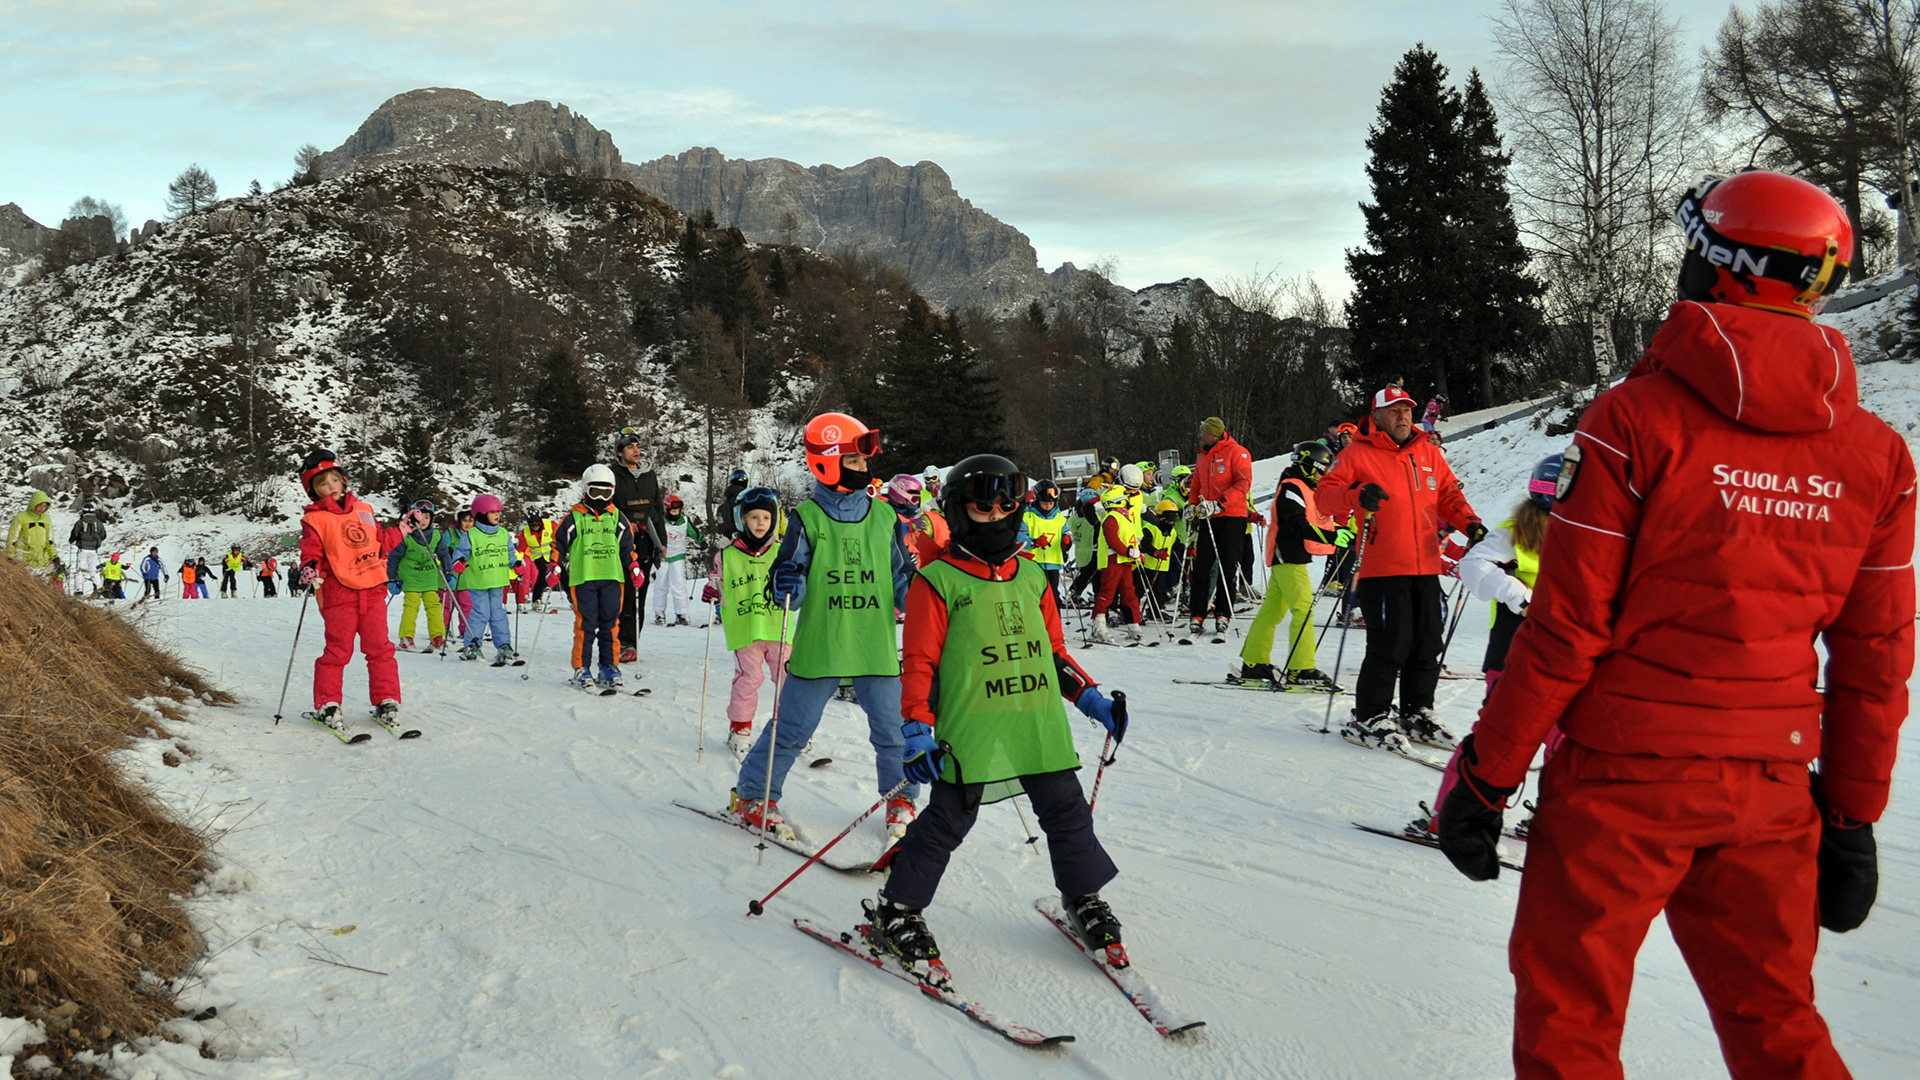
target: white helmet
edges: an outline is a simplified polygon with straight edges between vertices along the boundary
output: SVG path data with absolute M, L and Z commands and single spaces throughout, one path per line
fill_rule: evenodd
M 603 485 L 609 488 L 613 488 L 616 477 L 608 465 L 597 463 L 585 469 L 581 477 L 583 490 L 598 485 Z
M 1138 465 L 1132 464 L 1127 464 L 1120 467 L 1118 480 L 1122 485 L 1129 488 L 1138 489 L 1144 486 L 1144 474 Z

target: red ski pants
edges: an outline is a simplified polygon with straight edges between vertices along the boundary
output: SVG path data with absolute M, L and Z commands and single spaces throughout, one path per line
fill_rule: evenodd
M 1653 918 L 1664 909 L 1669 928 L 1707 1004 L 1730 1074 L 1737 1080 L 1837 1080 L 1850 1077 L 1813 1002 L 1812 966 L 1818 942 L 1816 857 L 1820 827 L 1805 766 L 1730 759 L 1682 759 L 1600 753 L 1567 739 L 1543 773 L 1540 802 L 1532 823 L 1510 947 L 1510 966 L 1517 983 L 1514 1053 L 1517 1080 L 1619 1080 L 1624 1076 L 1618 1054 L 1637 953 Z
M 387 630 L 386 590 L 381 588 L 357 590 L 329 580 L 318 589 L 318 604 L 324 625 L 325 649 L 314 665 L 313 689 L 316 712 L 329 703 L 341 703 L 344 669 L 352 657 L 356 635 L 367 664 L 371 703 L 401 699 L 401 689 L 393 644 Z
M 1094 618 L 1103 615 L 1117 602 L 1129 623 L 1138 624 L 1142 622 L 1139 603 L 1133 581 L 1133 564 L 1123 564 L 1115 560 L 1100 570 L 1100 585 L 1093 611 Z

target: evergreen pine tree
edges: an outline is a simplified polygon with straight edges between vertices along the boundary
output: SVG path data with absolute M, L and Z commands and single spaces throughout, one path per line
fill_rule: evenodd
M 887 469 L 916 472 L 927 465 L 948 466 L 971 454 L 1001 452 L 1004 445 L 1004 424 L 997 381 L 985 371 L 956 317 L 936 314 L 918 294 L 909 296 L 892 354 L 882 366 L 869 402 L 855 406 L 875 418 L 875 426 L 882 429 Z
M 1393 80 L 1383 91 L 1377 119 L 1365 142 L 1372 155 L 1366 168 L 1374 199 L 1363 205 L 1366 245 L 1347 251 L 1347 267 L 1356 287 L 1346 306 L 1352 337 L 1348 376 L 1369 393 L 1403 371 L 1412 377 L 1414 389 L 1428 383 L 1433 392 L 1447 393 L 1448 329 L 1462 285 L 1455 259 L 1456 234 L 1449 226 L 1448 203 L 1463 155 L 1460 143 L 1461 96 L 1446 85 L 1447 72 L 1435 53 L 1418 44 L 1396 65 Z
M 577 475 L 593 462 L 595 454 L 594 426 L 588 412 L 585 388 L 572 357 L 563 348 L 549 352 L 543 364 L 541 377 L 533 396 L 537 417 L 536 459 L 554 475 Z
M 1495 357 L 1524 353 L 1539 346 L 1544 333 L 1540 302 L 1545 286 L 1526 272 L 1530 256 L 1520 239 L 1507 182 L 1507 169 L 1512 157 L 1503 150 L 1493 106 L 1477 69 L 1470 73 L 1461 101 L 1459 180 L 1450 188 L 1455 194 L 1452 208 L 1458 313 L 1449 350 L 1452 405 L 1459 411 L 1488 407 L 1509 396 L 1496 387 Z
M 431 435 L 422 423 L 415 421 L 403 435 L 401 443 L 402 461 L 393 494 L 408 503 L 423 498 L 437 501 L 440 496 L 434 469 Z

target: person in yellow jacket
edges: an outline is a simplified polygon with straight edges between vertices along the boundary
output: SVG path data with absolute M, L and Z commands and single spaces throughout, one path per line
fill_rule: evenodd
M 1122 484 L 1116 483 L 1100 497 L 1106 511 L 1099 533 L 1096 561 L 1100 576 L 1100 584 L 1089 628 L 1089 642 L 1105 644 L 1115 643 L 1107 634 L 1106 614 L 1110 605 L 1119 604 L 1128 618 L 1120 627 L 1129 644 L 1138 644 L 1142 638 L 1138 626 L 1141 621 L 1139 601 L 1133 585 L 1133 568 L 1140 558 L 1141 527 L 1139 518 L 1131 506 L 1133 494 Z
M 1136 590 L 1143 599 L 1150 598 L 1164 618 L 1176 578 L 1171 572 L 1179 518 L 1179 507 L 1171 498 L 1161 498 L 1142 519 L 1141 559 L 1137 566 Z
M 553 561 L 554 542 L 557 526 L 538 509 L 528 508 L 525 512 L 525 525 L 518 533 L 516 543 L 522 564 L 530 564 L 532 571 L 517 578 L 517 595 L 518 611 L 523 614 L 529 610 L 529 602 L 536 612 L 552 610 L 545 598 L 547 572 Z
M 1024 546 L 1021 554 L 1032 561 L 1044 571 L 1056 599 L 1060 599 L 1059 580 L 1074 540 L 1069 528 L 1071 516 L 1059 506 L 1059 486 L 1049 479 L 1040 481 L 1032 487 L 1032 504 L 1025 509 L 1017 539 Z
M 39 576 L 49 578 L 52 574 L 57 552 L 51 539 L 52 525 L 47 513 L 50 506 L 50 498 L 43 491 L 35 490 L 29 494 L 28 509 L 17 514 L 11 520 L 7 543 L 7 556 L 21 562 Z
M 234 543 L 223 559 L 221 580 L 219 591 L 222 598 L 238 598 L 238 575 L 242 570 L 251 568 L 252 564 L 241 552 L 240 545 Z
M 103 594 L 109 601 L 125 598 L 122 584 L 127 568 L 120 553 L 114 552 L 102 563 L 101 572 L 104 581 Z

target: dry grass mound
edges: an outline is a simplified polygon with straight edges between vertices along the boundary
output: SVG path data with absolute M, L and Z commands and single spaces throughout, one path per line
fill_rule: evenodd
M 164 988 L 203 947 L 178 897 L 189 893 L 204 866 L 206 839 L 179 822 L 110 762 L 110 753 L 159 728 L 151 715 L 132 706 L 131 698 L 162 697 L 178 700 L 207 691 L 199 677 L 156 649 L 117 616 L 64 596 L 8 558 L 0 562 L 0 718 L 0 1016 L 24 1016 L 45 1022 L 49 1042 L 29 1049 L 60 1062 L 81 1046 L 102 1049 L 180 1014 Z

